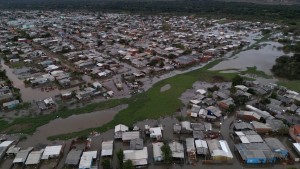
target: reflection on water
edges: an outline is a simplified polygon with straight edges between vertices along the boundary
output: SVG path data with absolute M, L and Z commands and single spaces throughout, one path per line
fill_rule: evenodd
M 242 52 L 238 54 L 232 59 L 227 60 L 223 61 L 211 68 L 211 70 L 217 70 L 236 69 L 240 69 L 244 70 L 248 67 L 251 67 L 256 66 L 258 70 L 262 70 L 268 74 L 272 74 L 270 70 L 275 63 L 276 58 L 280 57 L 281 56 L 285 54 L 281 51 L 276 48 L 282 46 L 280 43 L 276 42 L 266 42 L 261 48 L 257 50 L 253 49 L 245 51 Z
M 13 73 L 13 69 L 9 68 L 8 66 L 4 64 L 4 61 L 1 61 L 2 70 L 3 69 L 7 70 L 6 71 L 6 73 L 9 78 L 13 83 L 14 87 L 18 88 L 20 89 L 21 97 L 24 102 L 30 102 L 33 100 L 40 100 L 57 95 L 60 93 L 58 89 L 55 89 L 48 92 L 42 91 L 40 90 L 42 89 L 36 88 L 34 89 L 30 87 L 25 87 L 25 85 L 23 82 L 23 80 L 20 80 L 17 75 Z

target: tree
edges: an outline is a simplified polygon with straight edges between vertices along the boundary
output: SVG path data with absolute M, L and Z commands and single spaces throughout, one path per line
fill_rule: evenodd
M 127 162 L 126 160 L 122 167 L 122 169 L 134 169 L 134 166 L 131 160 L 127 160 Z
M 232 86 L 241 85 L 242 85 L 244 80 L 241 76 L 237 75 L 232 79 Z
M 236 106 L 232 104 L 231 103 L 226 111 L 229 113 L 233 113 L 235 110 Z
M 104 159 L 101 164 L 103 169 L 110 169 L 111 168 L 110 163 L 111 162 L 107 159 Z
M 270 98 L 275 99 L 277 99 L 277 95 L 278 96 L 276 92 L 272 92 L 271 96 L 270 97 Z
M 124 155 L 123 150 L 122 149 L 118 149 L 120 150 L 117 152 L 117 157 L 119 161 L 119 165 L 121 169 L 123 165 Z
M 173 159 L 172 158 L 172 154 L 169 144 L 165 142 L 163 146 L 162 145 L 161 149 L 163 156 L 164 162 L 168 163 L 166 164 L 171 164 Z

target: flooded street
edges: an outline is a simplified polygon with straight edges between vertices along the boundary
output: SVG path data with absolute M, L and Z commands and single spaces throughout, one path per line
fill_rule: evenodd
M 8 66 L 3 63 L 5 62 L 1 60 L 1 63 L 2 69 L 6 70 L 6 73 L 9 78 L 13 83 L 14 87 L 18 88 L 20 89 L 21 97 L 24 102 L 30 102 L 33 100 L 40 100 L 55 96 L 56 95 L 60 94 L 60 92 L 57 88 L 49 92 L 41 91 L 41 89 L 39 88 L 34 89 L 30 87 L 25 87 L 23 80 L 20 80 L 17 75 L 13 73 L 13 69 L 9 68 Z
M 48 142 L 47 137 L 55 135 L 69 133 L 79 131 L 90 128 L 99 127 L 104 124 L 112 120 L 117 113 L 122 110 L 128 107 L 128 105 L 120 105 L 113 108 L 100 111 L 97 111 L 86 114 L 74 115 L 64 119 L 60 118 L 58 118 L 52 121 L 47 124 L 37 128 L 37 130 L 33 135 L 28 137 L 24 142 L 20 142 L 20 144 L 18 145 L 25 147 L 37 145 L 42 143 L 44 144 Z
M 261 48 L 257 50 L 253 49 L 241 52 L 242 53 L 237 54 L 234 58 L 227 60 L 223 61 L 216 65 L 212 68 L 209 70 L 220 70 L 233 69 L 237 69 L 246 70 L 247 67 L 252 67 L 256 66 L 257 70 L 261 70 L 268 74 L 272 74 L 270 70 L 275 63 L 276 58 L 280 57 L 281 56 L 285 54 L 281 51 L 276 48 L 283 46 L 279 43 L 277 42 L 264 42 L 266 43 L 261 43 Z

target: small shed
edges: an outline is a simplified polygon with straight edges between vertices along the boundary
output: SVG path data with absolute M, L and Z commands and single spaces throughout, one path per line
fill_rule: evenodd
M 14 160 L 13 159 L 13 164 L 24 164 L 29 154 L 33 149 L 33 147 L 30 147 L 24 150 L 20 150 L 17 154 Z

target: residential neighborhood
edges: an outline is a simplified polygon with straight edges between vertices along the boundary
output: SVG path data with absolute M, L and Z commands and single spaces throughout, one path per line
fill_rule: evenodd
M 0 82 L 1 120 L 0 127 L 4 126 L 0 136 L 0 168 L 67 168 L 91 169 L 126 168 L 174 168 L 273 168 L 300 167 L 300 94 L 269 79 L 260 79 L 230 68 L 221 70 L 240 74 L 227 79 L 219 75 L 220 70 L 210 70 L 215 73 L 212 80 L 204 81 L 198 80 L 188 89 L 183 92 L 178 100 L 180 106 L 172 115 L 168 114 L 155 119 L 142 117 L 131 112 L 135 122 L 129 125 L 125 119 L 110 121 L 124 116 L 118 113 L 129 108 L 147 106 L 143 104 L 137 105 L 134 99 L 149 99 L 149 93 L 144 94 L 162 80 L 200 69 L 215 62 L 233 59 L 236 53 L 250 50 L 258 50 L 265 45 L 258 44 L 260 40 L 269 38 L 275 41 L 285 36 L 277 32 L 265 35 L 263 31 L 271 31 L 279 29 L 284 26 L 274 23 L 204 18 L 192 16 L 146 15 L 115 13 L 68 12 L 54 11 L 19 11 L 0 11 L 0 49 L 1 61 Z M 173 104 L 158 100 L 159 95 L 163 95 L 174 86 L 164 83 L 154 100 L 166 107 Z M 21 124 L 26 117 L 40 119 L 29 125 Z M 21 133 L 15 132 L 32 126 L 32 130 Z M 184 80 L 191 81 L 191 75 L 186 75 Z M 88 104 L 95 107 L 84 109 Z M 60 136 L 50 140 L 51 136 Z M 114 101 L 119 101 L 115 108 Z M 13 128 L 8 124 L 16 124 Z M 205 73 L 198 76 L 206 76 Z M 275 44 L 272 48 L 277 49 Z M 63 114 L 68 111 L 68 115 Z

